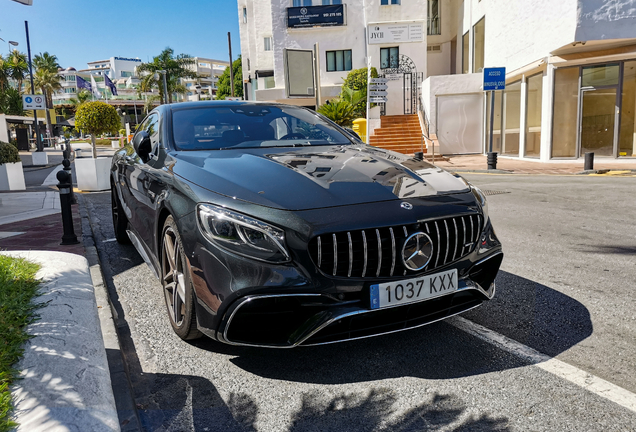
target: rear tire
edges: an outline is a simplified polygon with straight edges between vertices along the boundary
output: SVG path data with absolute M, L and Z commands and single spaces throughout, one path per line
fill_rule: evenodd
M 111 183 L 111 204 L 113 223 L 115 237 L 118 243 L 123 244 L 130 244 L 131 241 L 127 233 L 128 225 L 128 220 L 123 209 L 115 186 Z
M 196 312 L 194 307 L 195 301 L 194 292 L 179 232 L 172 216 L 168 216 L 164 224 L 161 247 L 161 275 L 165 301 L 171 325 L 176 334 L 183 340 L 192 340 L 204 336 L 197 328 Z

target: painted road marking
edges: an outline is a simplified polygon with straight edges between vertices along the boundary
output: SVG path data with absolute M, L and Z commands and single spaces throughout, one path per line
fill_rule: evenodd
M 580 386 L 584 389 L 635 412 L 636 412 L 636 394 L 569 364 L 544 354 L 494 331 L 461 317 L 455 317 L 446 321 L 455 327 L 481 339 L 529 362 L 533 365 L 561 378 Z
M 42 186 L 54 186 L 58 184 L 59 182 L 56 177 L 57 173 L 63 169 L 64 168 L 62 164 L 60 164 L 54 168 L 46 178 L 42 184 Z

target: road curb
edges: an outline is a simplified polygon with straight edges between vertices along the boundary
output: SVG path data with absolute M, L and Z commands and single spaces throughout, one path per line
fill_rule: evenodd
M 140 422 L 134 401 L 128 369 L 122 356 L 119 337 L 115 323 L 118 316 L 116 309 L 110 300 L 106 283 L 104 279 L 100 260 L 96 247 L 89 215 L 85 205 L 84 199 L 81 195 L 77 195 L 81 220 L 83 242 L 88 262 L 90 275 L 93 283 L 98 311 L 111 378 L 112 388 L 115 400 L 120 427 L 125 431 L 141 431 Z

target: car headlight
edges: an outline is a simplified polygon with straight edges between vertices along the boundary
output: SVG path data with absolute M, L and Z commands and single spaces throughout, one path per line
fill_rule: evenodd
M 219 246 L 237 254 L 268 262 L 281 263 L 289 261 L 290 257 L 284 245 L 285 241 L 284 231 L 280 229 L 242 214 L 209 204 L 198 204 L 197 209 L 197 219 L 200 230 L 210 240 Z
M 480 189 L 469 183 L 472 192 L 481 206 L 484 219 L 484 228 L 489 218 L 488 209 L 488 205 L 486 197 L 484 193 Z

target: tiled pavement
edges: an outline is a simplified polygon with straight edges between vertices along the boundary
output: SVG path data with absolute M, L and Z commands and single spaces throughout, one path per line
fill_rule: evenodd
M 74 231 L 80 243 L 74 245 L 60 245 L 63 234 L 63 226 L 61 212 L 36 218 L 28 219 L 0 225 L 0 250 L 6 250 L 10 251 L 21 250 L 37 250 L 66 252 L 84 256 L 85 252 L 82 242 L 81 220 L 79 212 L 78 205 L 73 205 L 72 210 L 74 225 Z

